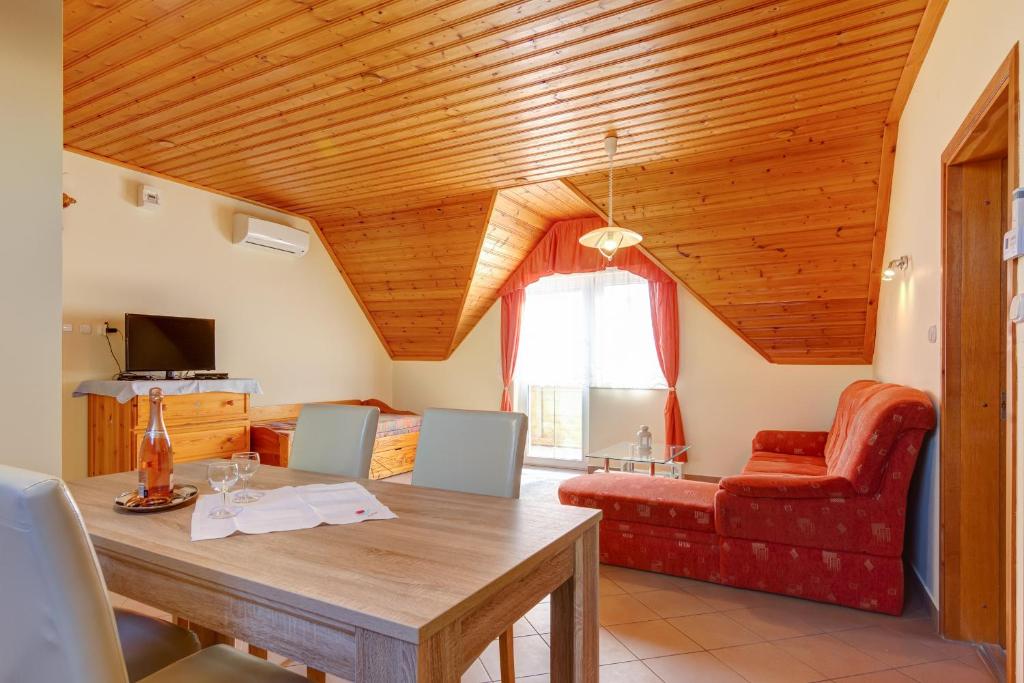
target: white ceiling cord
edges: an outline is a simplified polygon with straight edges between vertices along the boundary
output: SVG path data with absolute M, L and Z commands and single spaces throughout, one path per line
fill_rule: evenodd
M 614 168 L 614 156 L 617 150 L 618 138 L 613 135 L 608 135 L 603 142 L 609 160 L 608 181 L 607 216 L 607 226 L 590 231 L 580 237 L 579 242 L 584 246 L 597 249 L 610 263 L 619 249 L 633 246 L 640 243 L 642 239 L 641 235 L 633 231 L 615 226 L 614 218 L 614 188 L 613 184 Z

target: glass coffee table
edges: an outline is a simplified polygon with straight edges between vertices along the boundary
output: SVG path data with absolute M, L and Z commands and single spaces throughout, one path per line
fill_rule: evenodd
M 657 466 L 670 466 L 670 471 L 664 475 L 681 480 L 685 473 L 685 455 L 690 446 L 685 445 L 653 444 L 650 452 L 640 451 L 635 443 L 621 442 L 607 448 L 590 453 L 587 457 L 588 466 L 594 468 L 590 471 L 602 470 L 606 472 L 618 471 L 631 473 L 645 470 L 652 476 L 658 476 Z

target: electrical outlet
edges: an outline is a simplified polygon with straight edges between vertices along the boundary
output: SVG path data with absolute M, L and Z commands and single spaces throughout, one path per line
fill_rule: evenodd
M 79 333 L 84 335 L 88 335 L 92 334 L 92 330 L 93 328 L 91 324 L 85 323 L 80 323 L 79 326 Z

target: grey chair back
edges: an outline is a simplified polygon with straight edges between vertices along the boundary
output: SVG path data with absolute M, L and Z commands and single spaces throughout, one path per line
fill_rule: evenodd
M 331 404 L 307 404 L 301 408 L 288 461 L 289 468 L 356 478 L 368 478 L 380 412 L 376 407 Z
M 527 417 L 522 413 L 437 409 L 427 409 L 423 417 L 412 479 L 413 485 L 472 493 L 515 498 L 519 497 L 527 429 Z
M 0 681 L 69 681 L 77 683 L 127 683 L 128 677 L 118 638 L 115 621 L 97 558 L 76 506 L 61 479 L 31 471 L 0 465 L 0 583 L 3 602 L 0 621 Z

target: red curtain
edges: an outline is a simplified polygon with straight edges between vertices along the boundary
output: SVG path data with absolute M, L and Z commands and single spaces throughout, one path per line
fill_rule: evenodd
M 653 330 L 658 359 L 669 390 L 664 412 L 665 418 L 666 444 L 685 444 L 682 418 L 675 387 L 679 369 L 679 331 L 676 282 L 639 250 L 630 248 L 617 252 L 611 265 L 596 249 L 584 247 L 578 241 L 583 234 L 605 224 L 600 217 L 562 221 L 554 224 L 527 257 L 513 273 L 499 291 L 502 306 L 501 329 L 502 371 L 503 388 L 501 409 L 507 411 L 512 409 L 511 386 L 519 344 L 521 314 L 527 286 L 548 275 L 596 272 L 612 265 L 646 279 L 649 284 Z
M 513 406 L 511 388 L 518 351 L 520 332 L 520 323 L 522 307 L 525 297 L 525 289 L 518 289 L 503 295 L 501 299 L 501 350 L 503 390 L 501 400 L 501 411 L 511 411 Z

